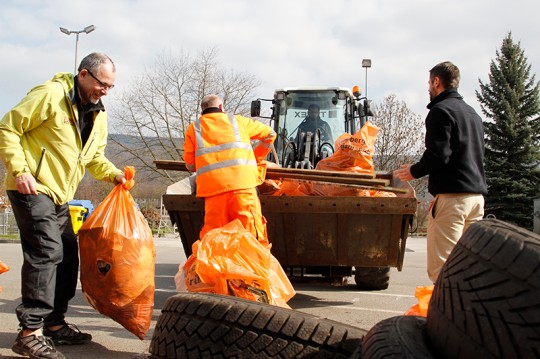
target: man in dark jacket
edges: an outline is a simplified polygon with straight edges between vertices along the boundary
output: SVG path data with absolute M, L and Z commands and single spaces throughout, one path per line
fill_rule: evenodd
M 320 107 L 316 104 L 311 104 L 308 108 L 308 115 L 300 124 L 298 130 L 298 136 L 302 133 L 306 134 L 310 131 L 313 135 L 317 129 L 320 129 L 320 135 L 321 141 L 325 142 L 329 142 L 333 145 L 333 140 L 332 133 L 331 129 L 327 122 L 321 119 L 320 114 Z
M 488 193 L 484 170 L 484 134 L 482 120 L 472 107 L 465 103 L 462 97 L 457 91 L 460 79 L 459 68 L 450 62 L 443 62 L 430 69 L 429 86 L 430 102 L 427 107 L 430 111 L 426 118 L 425 152 L 419 162 L 413 165 L 407 164 L 394 171 L 394 175 L 402 181 L 408 181 L 429 175 L 428 190 L 435 197 L 429 208 L 430 214 L 427 235 L 427 269 L 429 277 L 434 284 L 445 261 L 455 245 L 469 225 L 481 219 L 484 214 L 484 195 Z

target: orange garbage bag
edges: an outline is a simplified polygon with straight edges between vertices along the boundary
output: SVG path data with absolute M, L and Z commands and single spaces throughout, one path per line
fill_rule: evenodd
M 82 225 L 79 230 L 80 258 L 81 263 L 80 272 L 83 293 L 88 302 L 99 312 L 113 319 L 142 340 L 150 327 L 154 303 L 154 290 L 155 248 L 151 230 L 146 220 L 138 208 L 129 191 L 133 185 L 134 167 L 128 166 L 123 170 L 127 181 L 126 185 L 117 185 Z
M 9 266 L 0 260 L 0 274 L 1 274 L 10 270 Z M 2 292 L 2 288 L 0 285 L 0 293 Z
M 257 187 L 260 195 L 272 195 L 278 191 L 280 190 L 280 184 L 281 182 L 277 180 L 266 179 L 265 181 L 258 186 Z
M 374 174 L 373 156 L 375 148 L 375 142 L 380 128 L 375 126 L 368 120 L 365 125 L 357 132 L 353 135 L 346 133 L 342 134 L 335 142 L 335 150 L 334 154 L 319 161 L 316 167 L 317 170 L 343 171 L 348 171 L 358 173 L 365 173 Z
M 255 301 L 263 302 L 283 307 L 291 308 L 285 303 L 295 295 L 295 291 L 280 264 L 270 252 L 270 248 L 264 246 L 248 231 L 243 227 L 240 221 L 236 219 L 223 227 L 211 230 L 200 240 L 195 242 L 193 246 L 194 251 L 184 266 L 186 284 L 188 291 L 202 291 L 220 294 L 236 296 Z M 192 271 L 194 263 L 196 274 Z
M 192 244 L 192 253 L 185 263 L 185 264 L 179 266 L 179 270 L 175 277 L 176 290 L 180 292 L 185 291 L 198 292 L 215 293 L 214 288 L 214 283 L 205 283 L 201 281 L 201 279 L 196 270 L 197 264 L 197 253 L 200 243 L 199 239 Z
M 395 193 L 387 191 L 381 190 L 370 190 L 369 192 L 371 197 L 397 197 L 397 195 Z
M 418 299 L 418 303 L 412 306 L 410 309 L 406 311 L 404 315 L 420 316 L 427 317 L 428 310 L 429 304 L 434 287 L 434 285 L 428 286 L 416 286 L 415 297 Z
M 279 189 L 272 194 L 274 196 L 305 196 L 309 194 L 305 192 L 305 182 L 303 181 L 292 179 L 285 179 L 277 182 Z
M 310 195 L 319 196 L 347 196 L 366 197 L 370 197 L 370 191 L 366 189 L 343 185 L 328 183 L 307 182 L 305 184 L 304 191 Z
M 10 270 L 9 266 L 2 261 L 0 259 L 0 274 L 1 274 Z

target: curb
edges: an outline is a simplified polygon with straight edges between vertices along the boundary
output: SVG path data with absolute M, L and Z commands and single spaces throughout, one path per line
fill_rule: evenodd
M 20 239 L 12 239 L 0 238 L 0 243 L 20 243 Z

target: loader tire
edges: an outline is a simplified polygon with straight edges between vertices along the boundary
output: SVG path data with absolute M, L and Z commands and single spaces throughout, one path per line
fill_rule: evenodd
M 396 316 L 380 321 L 371 328 L 363 339 L 362 350 L 362 357 L 372 359 L 434 359 L 435 357 L 430 349 L 426 331 L 426 318 L 418 316 Z
M 170 297 L 165 303 L 155 328 L 150 345 L 150 353 L 156 358 L 294 358 L 302 357 L 321 358 L 350 358 L 355 353 L 361 353 L 361 345 L 365 330 L 297 311 L 235 297 L 214 294 L 192 293 L 182 293 Z
M 429 306 L 427 320 L 427 332 L 436 353 L 442 358 L 540 358 L 540 236 L 516 226 L 494 219 L 487 219 L 473 224 L 463 235 L 446 261 L 436 282 Z
M 389 284 L 389 279 L 390 267 L 355 267 L 355 282 L 358 288 L 362 290 L 383 290 L 388 288 Z

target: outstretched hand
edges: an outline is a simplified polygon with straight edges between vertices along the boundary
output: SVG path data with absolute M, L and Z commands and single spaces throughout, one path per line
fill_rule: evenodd
M 393 171 L 393 175 L 397 178 L 402 181 L 410 181 L 416 179 L 412 175 L 410 171 L 411 164 L 404 164 L 398 169 Z

